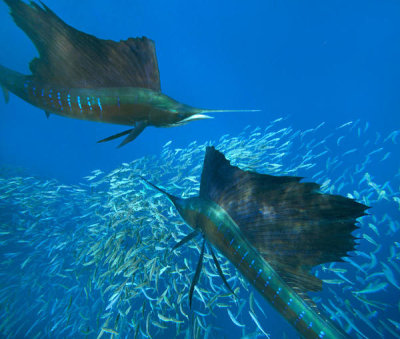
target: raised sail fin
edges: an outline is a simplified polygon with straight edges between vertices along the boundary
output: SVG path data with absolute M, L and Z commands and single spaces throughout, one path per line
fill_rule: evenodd
M 6 4 L 10 7 L 12 16 L 15 22 L 29 37 L 35 45 L 41 57 L 33 59 L 30 65 L 33 80 L 50 83 L 62 87 L 88 88 L 107 87 L 140 87 L 160 91 L 160 83 L 158 65 L 154 42 L 146 37 L 138 38 L 130 38 L 124 41 L 117 42 L 110 40 L 103 40 L 75 29 L 64 22 L 42 2 L 38 4 L 32 1 L 28 4 L 18 0 L 5 0 Z
M 356 228 L 355 223 L 357 218 L 363 215 L 367 207 L 350 199 L 341 196 L 322 194 L 318 192 L 320 185 L 313 183 L 300 183 L 301 177 L 279 176 L 274 176 L 245 171 L 231 165 L 224 155 L 212 147 L 207 147 L 201 180 L 200 193 L 201 198 L 211 199 L 227 211 L 250 242 L 271 265 L 289 285 L 301 292 L 321 290 L 322 285 L 321 281 L 310 273 L 311 268 L 325 262 L 338 261 L 350 251 L 354 249 L 355 239 L 351 234 Z

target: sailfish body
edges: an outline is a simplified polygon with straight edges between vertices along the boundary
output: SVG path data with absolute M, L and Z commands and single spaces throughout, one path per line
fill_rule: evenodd
M 32 40 L 39 52 L 39 58 L 35 58 L 30 64 L 31 75 L 23 75 L 0 65 L 0 82 L 8 101 L 8 90 L 29 103 L 45 110 L 47 116 L 52 113 L 72 118 L 132 126 L 129 130 L 102 140 L 107 141 L 127 135 L 121 146 L 133 140 L 148 126 L 165 127 L 182 125 L 190 121 L 208 118 L 204 113 L 224 111 L 201 109 L 182 104 L 162 93 L 154 42 L 146 37 L 129 39 L 119 42 L 104 40 L 77 30 L 65 23 L 43 4 L 40 6 L 33 2 L 27 4 L 19 0 L 4 0 L 11 9 L 11 14 L 15 22 Z
M 340 261 L 343 256 L 354 248 L 354 237 L 350 234 L 355 228 L 356 218 L 362 216 L 367 207 L 350 199 L 339 196 L 322 194 L 317 192 L 319 185 L 312 183 L 300 183 L 300 177 L 279 177 L 244 171 L 230 165 L 223 155 L 212 147 L 208 147 L 204 163 L 199 196 L 186 199 L 177 198 L 148 182 L 152 186 L 167 195 L 185 221 L 210 244 L 219 250 L 258 291 L 304 338 L 344 338 L 348 336 L 319 314 L 316 307 L 306 295 L 307 291 L 319 291 L 322 287 L 321 281 L 309 272 L 312 267 L 325 262 Z M 200 273 L 196 271 L 196 281 Z
M 49 112 L 71 118 L 125 125 L 133 125 L 138 122 L 145 121 L 149 125 L 160 127 L 176 125 L 186 119 L 202 117 L 203 110 L 182 104 L 160 92 L 145 88 L 133 87 L 87 88 L 65 88 L 34 80 L 30 77 L 0 66 L 0 83 L 7 89 L 26 101 Z

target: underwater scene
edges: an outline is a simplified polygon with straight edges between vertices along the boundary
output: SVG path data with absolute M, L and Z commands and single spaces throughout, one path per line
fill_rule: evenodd
M 393 1 L 306 3 L 268 1 L 172 2 L 152 1 L 36 1 L 6 0 L 0 1 L 0 36 L 4 47 L 0 52 L 0 82 L 5 97 L 0 106 L 0 338 L 400 338 L 400 124 L 398 90 L 400 83 L 400 46 L 395 42 L 400 32 L 400 4 Z

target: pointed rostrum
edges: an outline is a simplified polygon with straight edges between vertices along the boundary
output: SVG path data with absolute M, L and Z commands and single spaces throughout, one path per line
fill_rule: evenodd
M 4 0 L 11 10 L 10 12 L 16 24 L 25 32 L 35 45 L 39 53 L 39 58 L 34 58 L 30 64 L 33 80 L 41 81 L 65 88 L 138 87 L 160 91 L 160 83 L 158 65 L 154 42 L 146 37 L 138 38 L 130 38 L 124 41 L 117 42 L 98 38 L 75 29 L 64 22 L 44 4 L 39 5 L 33 2 L 28 4 L 18 0 Z
M 341 258 L 354 249 L 355 237 L 351 234 L 356 228 L 356 219 L 362 216 L 368 207 L 353 200 L 340 196 L 319 193 L 320 186 L 315 183 L 300 182 L 301 177 L 281 176 L 274 176 L 243 170 L 231 165 L 224 155 L 212 147 L 207 147 L 201 180 L 200 197 L 212 200 L 221 206 L 233 219 L 250 242 L 286 282 L 299 293 L 321 290 L 322 282 L 310 273 L 311 268 L 322 263 L 342 260 Z

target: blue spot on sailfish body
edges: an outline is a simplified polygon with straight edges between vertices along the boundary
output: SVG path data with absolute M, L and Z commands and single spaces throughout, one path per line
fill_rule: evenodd
M 98 108 L 99 106 L 100 112 L 100 117 L 103 118 L 103 111 L 101 103 L 100 98 L 97 98 Z
M 63 104 L 62 106 L 61 96 L 60 92 L 57 92 L 57 96 L 59 105 L 61 110 L 63 110 Z
M 78 105 L 80 109 L 80 110 L 82 114 L 82 108 L 80 100 L 80 96 L 77 96 L 77 99 Z
M 72 109 L 71 102 L 71 96 L 69 93 L 67 96 L 67 101 L 70 108 L 71 109 Z
M 92 111 L 91 100 L 90 102 L 90 97 L 87 97 L 87 103 L 91 111 Z

